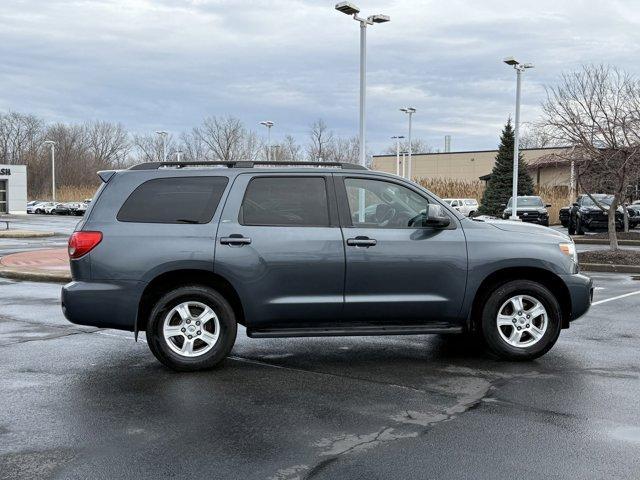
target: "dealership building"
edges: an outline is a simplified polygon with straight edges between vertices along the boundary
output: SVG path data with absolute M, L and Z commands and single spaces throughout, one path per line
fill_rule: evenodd
M 27 178 L 26 165 L 8 165 L 0 164 L 0 214 L 4 214 L 8 213 L 15 214 L 22 214 L 26 213 L 27 196 Z
M 419 179 L 447 179 L 463 181 L 487 181 L 490 177 L 498 150 L 493 150 L 467 151 L 435 153 L 418 153 L 412 154 L 412 177 Z M 563 158 L 568 152 L 567 148 L 559 147 L 547 148 L 522 149 L 521 153 L 535 184 L 539 186 L 567 188 L 570 186 L 571 172 L 571 163 Z M 403 169 L 402 155 L 396 168 L 396 155 L 375 155 L 373 159 L 372 167 L 376 170 L 402 175 Z M 405 154 L 404 163 L 409 159 Z

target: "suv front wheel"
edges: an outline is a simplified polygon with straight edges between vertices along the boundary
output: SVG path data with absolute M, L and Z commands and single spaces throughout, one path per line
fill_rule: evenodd
M 561 328 L 561 311 L 558 301 L 546 287 L 536 282 L 525 280 L 515 280 L 499 286 L 490 295 L 485 304 L 482 315 L 482 333 L 487 345 L 492 352 L 502 358 L 510 360 L 530 360 L 545 354 L 557 341 Z
M 151 312 L 146 331 L 149 348 L 157 359 L 166 366 L 177 371 L 193 371 L 211 368 L 220 363 L 230 352 L 235 342 L 237 327 L 234 311 L 228 302 L 215 290 L 198 285 L 175 288 L 162 296 L 155 304 Z

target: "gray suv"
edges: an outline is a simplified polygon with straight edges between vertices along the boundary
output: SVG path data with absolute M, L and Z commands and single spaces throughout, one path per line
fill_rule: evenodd
M 345 163 L 298 164 L 251 162 L 206 162 L 202 163 L 144 163 L 123 171 L 98 172 L 103 183 L 68 243 L 73 281 L 62 288 L 62 306 L 65 316 L 73 323 L 146 333 L 148 345 L 159 361 L 171 368 L 182 371 L 209 368 L 221 362 L 233 347 L 238 323 L 244 326 L 250 338 L 320 336 L 461 333 L 476 337 L 499 357 L 515 360 L 534 359 L 552 348 L 561 331 L 590 308 L 592 281 L 579 273 L 574 245 L 569 237 L 548 228 L 498 220 L 491 222 L 466 218 L 419 185 L 398 177 Z

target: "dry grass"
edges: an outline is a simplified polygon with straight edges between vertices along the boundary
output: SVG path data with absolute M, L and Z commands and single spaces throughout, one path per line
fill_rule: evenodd
M 484 182 L 480 181 L 466 181 L 450 179 L 421 179 L 419 183 L 442 198 L 474 198 L 480 201 L 485 188 Z M 536 195 L 540 195 L 545 203 L 551 204 L 549 210 L 550 224 L 559 224 L 559 212 L 560 208 L 570 205 L 571 201 L 567 187 L 536 187 Z
M 88 198 L 92 198 L 98 187 L 96 186 L 85 186 L 77 187 L 63 186 L 56 189 L 56 200 L 62 202 L 78 202 Z M 43 194 L 30 195 L 30 200 L 45 200 L 50 199 L 50 191 Z

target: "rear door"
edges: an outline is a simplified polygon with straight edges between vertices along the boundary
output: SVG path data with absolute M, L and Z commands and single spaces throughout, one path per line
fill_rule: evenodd
M 286 327 L 291 325 L 312 327 L 320 322 L 335 322 L 340 315 L 343 303 L 345 258 L 342 235 L 339 226 L 334 189 L 330 175 L 309 173 L 280 175 L 267 173 L 239 174 L 226 203 L 218 231 L 214 270 L 230 280 L 242 299 L 248 328 Z
M 382 323 L 437 323 L 446 326 L 458 322 L 466 286 L 467 266 L 467 254 L 465 236 L 457 218 L 451 215 L 451 226 L 442 229 L 415 227 L 410 220 L 426 209 L 428 203 L 438 203 L 408 183 L 390 179 L 363 175 L 335 174 L 336 187 L 345 242 L 346 261 L 345 300 L 345 317 Z

